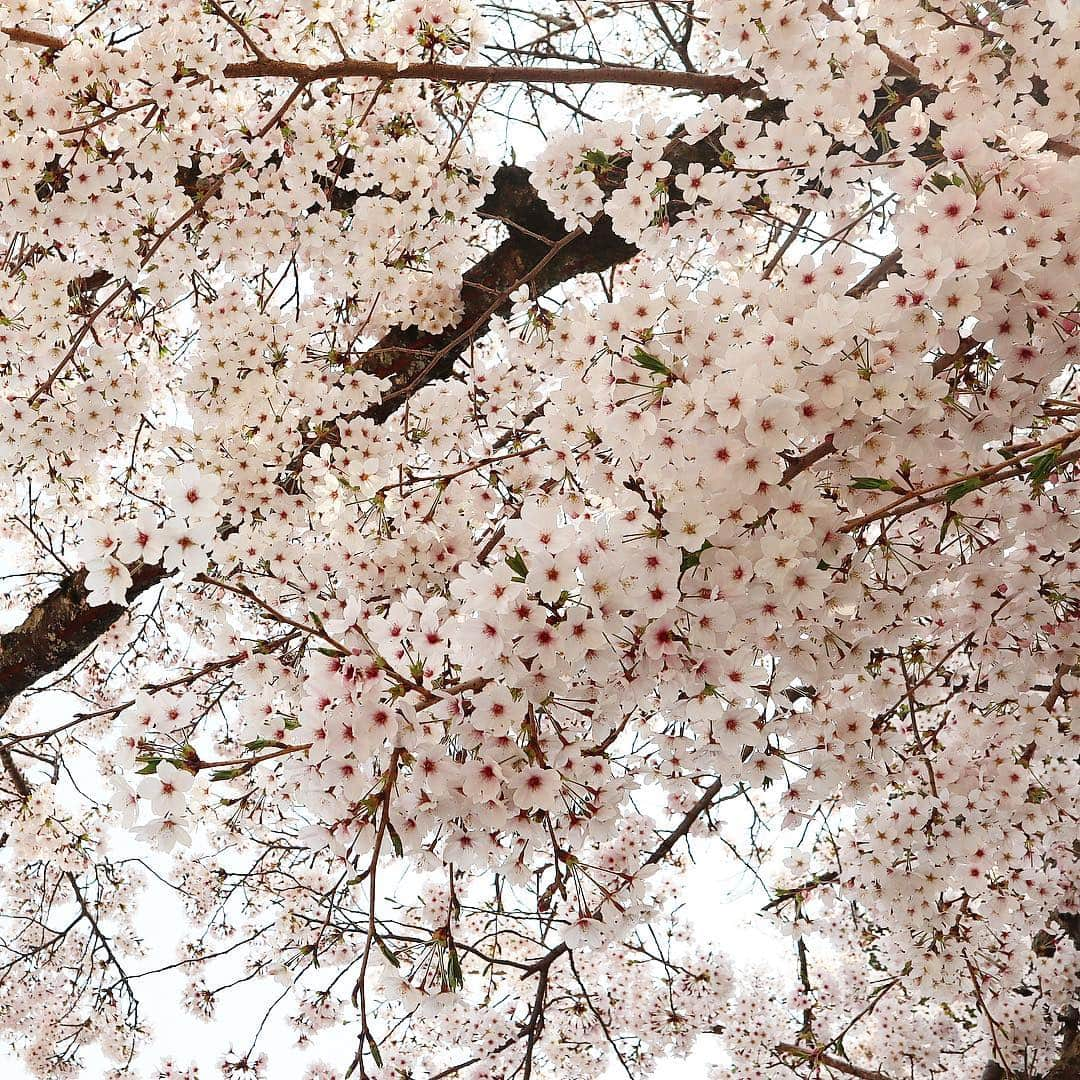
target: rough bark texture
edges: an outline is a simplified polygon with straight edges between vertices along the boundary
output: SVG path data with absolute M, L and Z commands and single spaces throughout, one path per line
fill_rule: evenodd
M 363 355 L 363 369 L 391 379 L 394 385 L 384 402 L 367 413 L 370 419 L 383 420 L 412 393 L 428 382 L 447 378 L 470 343 L 483 333 L 492 317 L 504 316 L 510 309 L 509 293 L 521 283 L 528 282 L 538 294 L 582 274 L 601 271 L 626 262 L 637 254 L 637 248 L 614 233 L 609 218 L 600 216 L 588 233 L 570 235 L 531 186 L 528 170 L 516 165 L 504 165 L 496 172 L 494 192 L 481 207 L 480 214 L 505 221 L 511 233 L 505 241 L 466 272 L 462 285 L 463 314 L 454 327 L 433 336 L 415 329 L 393 330 Z M 673 177 L 697 162 L 709 169 L 719 166 L 723 148 L 707 139 L 692 145 L 677 137 L 669 143 L 663 158 L 671 164 Z M 667 219 L 672 222 L 688 207 L 673 188 L 667 207 Z M 597 182 L 606 195 L 620 186 L 624 178 L 620 169 L 606 179 L 602 177 Z M 761 116 L 771 115 L 776 107 L 761 106 Z
M 1074 1013 L 1066 1022 L 1066 1032 L 1062 1050 L 1057 1061 L 1046 1075 L 1044 1080 L 1078 1080 L 1080 1076 L 1080 1034 L 1077 1017 Z
M 5 712 L 14 698 L 28 689 L 45 676 L 60 670 L 77 657 L 120 618 L 128 610 L 127 606 L 112 604 L 92 606 L 87 604 L 86 571 L 82 570 L 65 579 L 57 590 L 47 596 L 34 607 L 23 623 L 0 638 L 0 717 Z M 140 594 L 169 576 L 169 572 L 159 565 L 140 564 L 131 568 L 132 584 L 127 594 L 129 604 Z
M 566 244 L 537 272 L 539 266 L 555 245 L 567 241 L 567 232 L 531 187 L 528 170 L 516 165 L 504 165 L 496 172 L 494 192 L 481 207 L 481 214 L 504 221 L 510 230 L 507 239 L 467 271 L 463 278 L 461 293 L 463 314 L 454 327 L 435 335 L 412 329 L 391 331 L 363 356 L 363 370 L 391 379 L 394 385 L 384 402 L 369 414 L 373 419 L 384 420 L 409 394 L 429 382 L 447 377 L 470 343 L 483 333 L 492 317 L 506 314 L 510 308 L 509 293 L 522 282 L 531 278 L 539 292 L 587 271 L 600 270 L 625 261 L 637 253 L 634 247 L 612 234 L 608 220 L 604 217 L 592 232 Z

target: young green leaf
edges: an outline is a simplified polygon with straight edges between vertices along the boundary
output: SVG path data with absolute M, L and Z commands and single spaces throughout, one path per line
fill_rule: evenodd
M 891 480 L 883 478 L 871 477 L 852 477 L 853 483 L 849 486 L 854 490 L 867 490 L 900 491 L 896 484 Z
M 971 477 L 949 488 L 946 493 L 945 498 L 946 505 L 951 505 L 960 499 L 973 492 L 980 489 L 983 485 L 983 481 L 979 478 Z
M 520 551 L 515 550 L 514 554 L 505 558 L 506 563 L 516 576 L 516 580 L 520 581 L 524 581 L 528 572 L 527 566 Z
M 636 347 L 632 357 L 633 361 L 639 366 L 655 373 L 669 376 L 672 374 L 670 368 L 662 361 L 657 357 L 649 353 L 639 346 Z
M 1033 491 L 1037 493 L 1042 487 L 1050 476 L 1056 466 L 1061 454 L 1061 447 L 1056 447 L 1046 453 L 1032 458 L 1029 463 L 1030 467 L 1029 478 Z

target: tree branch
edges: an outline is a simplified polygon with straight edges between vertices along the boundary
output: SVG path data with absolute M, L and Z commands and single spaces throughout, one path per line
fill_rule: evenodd
M 778 1053 L 793 1056 L 861 1080 L 888 1080 L 887 1076 L 880 1071 L 867 1069 L 853 1064 L 840 1058 L 819 1052 L 809 1048 L 787 1043 L 781 1043 L 776 1048 Z
M 13 42 L 41 47 L 52 50 L 62 50 L 66 44 L 64 40 L 53 35 L 26 29 L 15 26 L 2 28 L 2 32 Z
M 128 609 L 126 605 L 108 604 L 93 607 L 88 604 L 89 591 L 86 587 L 86 570 L 80 570 L 63 581 L 58 589 L 39 602 L 20 625 L 0 637 L 0 717 L 6 711 L 13 699 L 31 687 L 44 676 L 61 670 L 111 627 Z M 143 592 L 169 577 L 171 573 L 158 564 L 138 564 L 130 568 L 132 580 L 126 599 L 129 604 Z
M 410 81 L 425 80 L 452 83 L 572 85 L 616 84 L 699 91 L 706 94 L 739 95 L 760 98 L 761 92 L 753 84 L 734 77 L 620 65 L 585 67 L 560 67 L 544 65 L 511 66 L 458 65 L 433 62 L 410 65 L 401 69 L 392 63 L 370 60 L 343 60 L 321 65 L 309 65 L 282 60 L 256 59 L 227 65 L 223 72 L 224 79 L 279 78 L 305 83 L 329 79 L 368 78 L 384 81 Z

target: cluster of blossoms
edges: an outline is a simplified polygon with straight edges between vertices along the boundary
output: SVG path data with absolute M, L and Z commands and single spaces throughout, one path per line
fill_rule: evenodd
M 0 160 L 6 254 L 0 281 L 0 466 L 31 582 L 23 601 L 41 605 L 57 561 L 72 572 L 37 625 L 103 632 L 74 684 L 93 705 L 41 735 L 25 701 L 12 706 L 0 747 L 13 796 L 3 807 L 11 902 L 40 935 L 4 943 L 13 969 L 33 971 L 29 992 L 0 983 L 0 1026 L 18 1031 L 36 995 L 52 995 L 60 1037 L 34 1036 L 23 1056 L 38 1075 L 72 1074 L 92 1043 L 121 1068 L 141 1034 L 132 983 L 102 925 L 131 926 L 123 894 L 144 875 L 112 869 L 105 806 L 19 750 L 25 739 L 83 761 L 122 825 L 162 852 L 186 852 L 168 875 L 199 933 L 182 947 L 188 1009 L 210 1018 L 219 992 L 205 964 L 244 945 L 246 976 L 280 980 L 301 1046 L 355 1021 L 361 1076 L 494 1078 L 542 1067 L 551 1076 L 601 1076 L 611 1055 L 645 1070 L 707 1035 L 731 1060 L 717 1074 L 751 1078 L 778 1062 L 809 1071 L 848 1055 L 887 1075 L 969 1078 L 992 1056 L 1007 1070 L 1046 1073 L 1059 1050 L 1057 1024 L 1076 996 L 1080 735 L 1070 714 L 1080 693 L 1080 313 L 1080 24 L 1066 5 L 982 11 L 898 0 L 865 13 L 801 0 L 700 4 L 697 64 L 733 85 L 671 121 L 640 102 L 635 121 L 589 122 L 548 141 L 531 169 L 528 213 L 467 132 L 479 107 L 441 83 L 289 75 L 279 61 L 315 67 L 360 54 L 398 62 L 462 59 L 486 40 L 477 12 L 464 4 L 304 5 L 133 4 L 52 14 L 60 49 L 8 35 L 0 50 L 6 128 Z M 770 910 L 796 944 L 791 976 L 729 964 L 680 914 L 679 845 L 710 828 L 770 889 Z M 41 886 L 68 897 L 76 921 L 63 934 L 31 917 Z M 85 947 L 110 973 L 97 993 L 61 990 Z M 747 838 L 710 816 L 721 799 L 751 815 Z M 260 1075 L 268 1064 L 255 1053 L 225 1057 L 222 1074 Z M 626 260 L 601 286 L 576 272 Z M 759 835 L 795 853 L 779 871 Z M 385 883 L 404 862 L 410 903 Z

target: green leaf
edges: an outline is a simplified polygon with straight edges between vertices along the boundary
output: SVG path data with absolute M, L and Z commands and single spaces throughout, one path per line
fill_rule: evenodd
M 400 966 L 400 961 L 397 955 L 388 947 L 383 939 L 377 936 L 376 941 L 381 951 L 391 965 L 396 968 Z
M 390 837 L 395 854 L 399 857 L 403 856 L 403 844 L 399 835 L 391 823 L 387 820 L 387 831 Z
M 1029 463 L 1031 467 L 1029 475 L 1029 479 L 1034 490 L 1040 489 L 1052 473 L 1060 457 L 1061 451 L 1059 446 L 1050 451 L 1031 459 Z
M 514 573 L 519 581 L 524 581 L 528 573 L 527 566 L 520 552 L 515 549 L 514 555 L 505 557 L 505 562 Z
M 262 738 L 257 738 L 244 744 L 246 748 L 252 751 L 259 751 L 267 749 L 271 747 L 279 747 L 283 744 L 276 740 L 270 740 Z
M 143 767 L 137 770 L 138 775 L 150 775 L 156 773 L 157 767 L 163 759 L 161 757 L 153 756 L 145 759 L 139 759 L 145 761 Z
M 707 550 L 713 546 L 706 540 L 700 548 L 694 551 L 688 551 L 684 550 L 680 570 L 680 575 L 684 574 L 689 570 L 696 567 L 700 564 L 701 555 Z
M 670 376 L 672 373 L 666 364 L 658 358 L 647 352 L 639 346 L 635 348 L 632 358 L 637 365 L 655 373 Z
M 585 152 L 582 158 L 583 162 L 589 167 L 590 171 L 602 171 L 607 169 L 610 165 L 612 161 L 611 157 L 603 151 L 593 149 Z
M 983 480 L 975 477 L 962 481 L 947 490 L 945 497 L 945 501 L 947 505 L 951 505 L 960 499 L 973 492 L 980 489 L 983 485 Z
M 853 483 L 849 486 L 854 490 L 871 490 L 898 491 L 897 487 L 893 481 L 885 478 L 867 477 L 853 477 Z
M 950 509 L 947 510 L 942 523 L 939 535 L 939 544 L 944 542 L 946 538 L 950 524 L 957 519 L 956 513 Z
M 464 983 L 463 974 L 457 951 L 452 941 L 448 950 L 446 970 L 448 990 L 455 991 L 462 987 Z
M 930 179 L 930 184 L 939 191 L 941 191 L 950 186 L 964 187 L 964 179 L 959 176 L 947 176 L 939 172 L 933 174 Z
M 383 1065 L 383 1063 L 378 1046 L 373 1037 L 369 1033 L 368 1038 L 369 1049 L 376 1065 L 381 1069 Z

